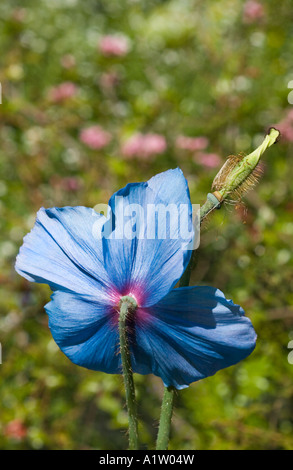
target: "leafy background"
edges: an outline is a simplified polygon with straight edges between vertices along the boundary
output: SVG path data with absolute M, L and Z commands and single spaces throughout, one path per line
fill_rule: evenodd
M 293 203 L 292 198 L 292 135 L 288 84 L 293 78 L 293 13 L 291 1 L 263 1 L 259 10 L 247 16 L 247 2 L 231 0 L 147 0 L 47 0 L 19 2 L 12 0 L 0 4 L 1 40 L 0 77 L 2 85 L 0 167 L 0 340 L 2 344 L 0 430 L 0 448 L 5 449 L 125 449 L 127 445 L 127 421 L 121 377 L 88 371 L 71 364 L 56 346 L 49 332 L 44 306 L 51 294 L 47 286 L 29 284 L 14 272 L 14 261 L 23 237 L 32 228 L 38 207 L 73 205 L 94 206 L 98 203 L 106 203 L 113 192 L 131 181 L 143 181 L 161 171 L 180 165 L 188 179 L 193 203 L 203 203 L 220 163 L 209 166 L 194 153 L 176 146 L 177 136 L 207 137 L 209 144 L 205 152 L 216 154 L 223 161 L 230 153 L 248 152 L 258 145 L 269 126 L 279 124 L 284 131 L 281 141 L 267 152 L 263 177 L 258 187 L 244 198 L 245 205 L 227 206 L 213 215 L 203 229 L 192 283 L 217 286 L 243 307 L 252 320 L 258 335 L 257 347 L 248 359 L 184 390 L 177 394 L 170 449 L 293 449 L 293 366 L 288 360 L 288 342 L 293 339 L 292 266 Z M 141 447 L 154 448 L 163 385 L 159 378 L 135 375 L 139 408 Z M 126 157 L 122 150 L 124 142 L 136 132 L 160 134 L 166 139 L 166 151 L 147 157 Z M 89 148 L 80 138 L 81 129 L 98 124 L 110 134 L 112 140 L 101 150 Z M 99 45 L 104 35 L 123 35 L 128 41 L 128 50 L 119 56 L 103 54 Z M 75 84 L 75 91 L 71 97 L 53 101 L 51 89 L 65 82 Z

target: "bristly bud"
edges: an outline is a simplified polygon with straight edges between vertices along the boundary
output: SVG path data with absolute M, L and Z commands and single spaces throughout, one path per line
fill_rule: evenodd
M 244 192 L 246 192 L 254 186 L 262 172 L 261 168 L 259 165 L 260 158 L 267 148 L 277 142 L 280 132 L 274 128 L 270 128 L 269 132 L 260 146 L 253 152 L 246 156 L 230 156 L 227 160 L 214 179 L 212 189 L 215 195 L 220 202 L 228 199 L 239 199 Z

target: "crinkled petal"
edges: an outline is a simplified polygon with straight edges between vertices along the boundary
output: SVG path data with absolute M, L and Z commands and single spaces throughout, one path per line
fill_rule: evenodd
M 103 238 L 104 259 L 110 279 L 122 295 L 133 294 L 141 306 L 149 306 L 156 303 L 169 292 L 179 279 L 184 271 L 190 259 L 192 242 L 194 235 L 192 223 L 192 209 L 187 182 L 180 169 L 174 169 L 157 175 L 145 183 L 129 184 L 112 196 L 109 203 L 114 219 L 113 231 Z
M 62 208 L 39 209 L 35 225 L 29 234 L 25 236 L 23 245 L 17 257 L 15 267 L 17 272 L 29 280 L 49 284 L 52 290 L 61 289 L 89 295 L 100 293 L 101 298 L 107 299 L 114 289 L 105 270 L 102 249 L 102 241 L 99 237 L 97 227 L 104 223 L 104 216 L 96 213 L 93 209 L 82 207 L 66 207 Z
M 191 383 L 214 374 L 219 370 L 235 364 L 249 355 L 255 347 L 256 335 L 250 320 L 245 316 L 242 308 L 226 298 L 220 290 L 209 287 L 187 287 L 173 290 L 157 304 L 148 309 L 139 309 L 136 313 L 136 326 L 132 344 L 132 365 L 134 371 L 143 374 L 152 373 L 162 378 L 165 386 L 173 386 L 178 389 L 185 388 Z
M 49 327 L 55 341 L 66 356 L 74 363 L 78 365 L 89 369 L 101 371 L 108 373 L 121 373 L 121 367 L 119 349 L 119 337 L 117 323 L 117 312 L 110 307 L 103 304 L 93 297 L 62 291 L 55 291 L 51 297 L 52 300 L 44 307 L 49 317 Z

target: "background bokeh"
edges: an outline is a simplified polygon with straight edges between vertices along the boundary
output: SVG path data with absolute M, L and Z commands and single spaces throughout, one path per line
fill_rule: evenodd
M 177 394 L 170 449 L 293 449 L 293 366 L 288 345 L 293 338 L 292 282 L 293 182 L 293 98 L 289 93 L 293 78 L 293 12 L 291 0 L 257 2 L 236 0 L 47 0 L 8 1 L 0 3 L 0 79 L 2 86 L 2 102 L 0 108 L 0 340 L 2 347 L 0 395 L 0 449 L 127 449 L 127 421 L 121 377 L 88 371 L 73 365 L 58 349 L 50 334 L 43 306 L 49 301 L 49 287 L 28 283 L 14 272 L 14 261 L 23 237 L 33 225 L 36 212 L 41 206 L 85 205 L 90 207 L 107 202 L 112 193 L 129 182 L 143 181 L 161 171 L 180 166 L 188 179 L 193 203 L 203 203 L 214 176 L 227 156 L 232 153 L 249 152 L 259 144 L 269 126 L 278 125 L 283 134 L 281 141 L 266 153 L 263 177 L 256 189 L 243 198 L 245 205 L 228 205 L 213 215 L 203 229 L 192 283 L 219 287 L 230 298 L 242 305 L 253 322 L 258 335 L 257 347 L 248 359 L 184 390 Z M 163 385 L 159 378 L 135 375 L 140 419 L 141 447 L 154 447 Z

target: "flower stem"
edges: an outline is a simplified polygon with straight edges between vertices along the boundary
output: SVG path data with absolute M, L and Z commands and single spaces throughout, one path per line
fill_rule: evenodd
M 132 312 L 137 306 L 133 298 L 128 296 L 126 296 L 121 298 L 120 306 L 119 323 L 120 352 L 121 356 L 123 377 L 125 390 L 127 410 L 128 410 L 129 432 L 129 450 L 138 450 L 138 436 L 137 413 L 135 397 L 135 390 L 131 365 L 131 361 L 127 331 L 127 321 Z
M 156 450 L 167 450 L 168 446 L 169 439 L 170 433 L 171 423 L 173 408 L 174 398 L 174 394 L 175 390 L 174 387 L 165 387 L 164 392 L 161 409 L 161 415 L 159 429 L 158 433 L 157 440 Z

